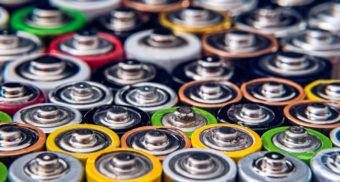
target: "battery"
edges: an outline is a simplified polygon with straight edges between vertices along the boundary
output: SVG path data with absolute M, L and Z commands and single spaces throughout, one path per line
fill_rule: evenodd
M 174 11 L 188 6 L 190 2 L 189 0 L 160 0 L 162 1 L 156 0 L 123 0 L 123 5 L 129 8 L 135 9 L 135 10 L 148 13 L 158 13 L 163 12 Z
M 236 124 L 247 127 L 255 131 L 256 133 L 261 134 L 272 128 L 280 127 L 285 124 L 285 118 L 281 108 L 273 106 L 267 106 L 263 104 L 260 104 L 248 102 L 239 102 L 223 107 L 218 111 L 216 116 L 218 121 L 222 123 L 227 123 Z
M 15 30 L 19 30 L 31 33 L 36 35 L 40 37 L 51 37 L 56 36 L 70 32 L 75 31 L 83 27 L 85 23 L 85 16 L 81 13 L 77 11 L 73 10 L 65 9 L 60 9 L 40 3 L 43 5 L 37 4 L 40 6 L 32 7 L 34 6 L 26 7 L 17 10 L 12 14 L 10 22 L 11 27 Z
M 98 106 L 106 104 L 111 104 L 114 98 L 112 92 L 105 86 L 99 83 L 87 81 L 83 81 L 79 82 L 71 82 L 58 86 L 51 91 L 48 96 L 50 102 L 68 107 L 71 107 L 77 109 L 82 112 L 85 113 L 91 109 Z
M 249 75 L 247 71 L 243 68 L 226 61 L 225 61 L 217 56 L 207 56 L 202 58 L 188 61 L 176 66 L 172 74 L 173 79 L 179 87 L 184 84 L 191 81 L 198 80 L 205 80 L 216 79 L 229 81 L 238 85 L 239 85 L 248 79 Z
M 44 50 L 44 48 L 40 39 L 34 35 L 32 34 L 20 31 L 11 31 L 7 29 L 3 29 L 5 30 L 0 30 L 0 65 L 2 65 L 15 60 L 25 55 L 30 54 L 42 53 Z M 1 12 L 0 15 L 1 17 Z
M 260 136 L 252 130 L 246 127 L 234 124 L 227 124 L 221 123 L 219 124 L 213 124 L 205 126 L 199 128 L 194 131 L 191 138 L 192 146 L 195 148 L 206 149 L 206 148 L 215 150 L 221 152 L 232 159 L 237 162 L 242 158 L 254 152 L 261 150 L 262 144 Z
M 170 126 L 175 127 L 179 129 L 185 133 L 190 139 L 191 137 L 193 132 L 197 129 L 206 125 L 214 124 L 218 123 L 214 115 L 204 110 L 198 108 L 192 107 L 182 106 L 178 106 L 180 107 L 173 107 L 160 110 L 154 113 L 151 118 L 151 122 L 153 126 Z
M 321 151 L 317 154 L 315 155 L 311 161 L 311 168 L 313 172 L 315 182 L 326 182 L 324 181 L 332 182 L 339 181 L 340 179 L 339 161 L 340 153 L 340 148 L 331 148 L 333 149 L 329 149 Z
M 338 71 L 340 66 L 339 60 L 340 52 L 340 36 L 324 30 L 313 28 L 309 28 L 304 31 L 296 35 L 290 36 L 282 40 L 282 49 L 285 51 L 290 51 L 294 52 L 301 53 L 313 56 L 322 57 L 330 60 L 333 65 L 332 68 L 332 78 L 337 79 L 335 78 L 340 78 Z
M 132 129 L 137 128 L 144 126 L 150 125 L 150 119 L 149 115 L 145 112 L 137 108 L 132 106 L 120 105 L 104 105 L 93 108 L 85 114 L 83 118 L 83 122 L 89 124 L 93 124 L 106 127 L 112 130 L 120 136 Z
M 305 90 L 306 96 L 308 100 L 319 101 L 331 101 L 340 104 L 340 80 L 316 80 L 305 87 Z
M 199 7 L 190 6 L 190 7 L 184 9 L 180 9 L 175 11 L 163 13 L 160 16 L 160 24 L 174 31 L 179 32 L 183 32 L 194 33 L 198 35 L 203 35 L 201 34 L 215 31 L 219 31 L 227 29 L 231 27 L 231 17 L 229 17 L 227 13 L 221 13 L 211 10 L 206 9 Z
M 334 147 L 339 147 L 340 149 L 340 127 L 336 127 L 338 128 L 335 128 L 330 132 L 329 137 L 330 138 L 332 142 Z
M 165 69 L 170 73 L 174 68 L 178 64 L 194 59 L 199 58 L 201 53 L 201 43 L 199 39 L 194 35 L 189 33 L 179 32 L 173 32 L 169 29 L 165 28 L 158 28 L 151 30 L 147 30 L 141 31 L 131 35 L 125 42 L 125 49 L 127 57 L 138 60 L 142 62 L 152 63 L 157 65 Z
M 301 85 L 305 85 L 313 81 L 320 79 L 327 79 L 331 78 L 331 74 L 332 66 L 329 60 L 323 58 L 311 56 L 304 54 L 292 52 L 288 51 L 284 52 L 279 51 L 279 52 L 273 54 L 269 54 L 264 56 L 260 58 L 256 61 L 250 62 L 251 71 L 254 78 L 265 77 L 274 77 L 286 79 L 293 81 Z
M 264 78 L 254 79 L 244 83 L 241 87 L 241 91 L 245 99 L 252 102 L 273 106 L 283 106 L 300 101 L 304 99 L 305 95 L 304 91 L 302 87 L 296 83 L 285 79 L 278 78 L 274 78 L 268 77 L 270 78 Z
M 94 25 L 98 28 L 106 32 L 108 32 L 114 35 L 120 39 L 123 43 L 125 41 L 127 37 L 128 37 L 134 33 L 151 28 L 153 26 L 151 22 L 151 16 L 145 13 L 140 12 L 130 8 L 121 7 L 112 10 L 106 15 L 101 16 L 94 21 Z
M 120 41 L 114 36 L 107 33 L 102 32 L 98 32 L 92 29 L 86 29 L 84 30 L 80 30 L 75 33 L 66 34 L 56 38 L 50 43 L 49 52 L 54 54 L 58 54 L 69 55 L 77 58 L 85 62 L 90 66 L 92 71 L 93 71 L 105 64 L 116 61 L 122 60 L 124 55 L 123 51 L 123 47 Z
M 77 159 L 69 155 L 60 153 L 52 152 L 35 152 L 23 156 L 14 161 L 10 167 L 8 174 L 9 182 L 26 182 L 45 181 L 56 182 L 60 181 L 75 182 L 82 182 L 83 180 L 84 167 L 82 165 Z
M 1 134 L 0 141 L 1 145 L 0 146 L 0 161 L 8 165 L 12 162 L 18 157 L 32 152 L 39 151 L 43 150 L 45 146 L 45 142 L 46 138 L 45 134 L 41 130 L 34 126 L 26 124 L 14 123 L 15 122 L 8 123 L 0 122 L 0 136 Z
M 160 83 L 164 84 L 171 83 L 171 79 L 169 74 L 162 68 L 154 64 L 150 63 L 141 62 L 137 60 L 131 59 L 125 59 L 120 62 L 115 62 L 107 64 L 97 69 L 92 75 L 92 80 L 96 82 L 102 83 L 114 91 L 116 91 L 125 86 L 145 82 L 153 82 Z
M 258 3 L 258 0 L 193 0 L 193 4 L 197 6 L 202 7 L 215 11 L 223 12 L 227 12 L 234 16 L 240 15 L 251 10 L 256 8 Z
M 84 165 L 87 159 L 92 156 L 102 152 L 109 151 L 115 148 L 118 148 L 120 144 L 119 138 L 117 134 L 111 130 L 105 127 L 96 125 L 86 124 L 77 124 L 73 125 L 67 126 L 54 130 L 48 137 L 46 143 L 46 147 L 48 151 L 65 153 L 70 155 L 80 160 Z
M 331 130 L 335 128 L 340 126 L 340 106 L 336 104 L 330 102 L 322 101 L 300 101 L 286 106 L 284 109 L 285 116 L 292 124 L 306 127 L 321 131 L 327 133 Z
M 278 42 L 274 36 L 265 34 L 261 34 L 257 32 L 247 31 L 235 29 L 228 30 L 210 33 L 204 35 L 202 39 L 203 48 L 206 54 L 211 55 L 216 55 L 221 57 L 238 63 L 246 62 L 260 56 L 267 54 L 276 52 L 278 49 Z
M 292 126 L 288 127 L 280 127 L 272 129 L 264 133 L 262 137 L 263 148 L 268 151 L 281 152 L 295 157 L 300 159 L 308 164 L 311 158 L 320 151 L 324 149 L 330 148 L 332 147 L 332 143 L 328 137 L 317 131 L 312 129 L 301 127 L 303 126 Z
M 151 82 L 143 82 L 135 84 L 131 85 L 128 85 L 118 90 L 115 96 L 115 104 L 133 106 L 138 108 L 146 112 L 151 113 L 164 109 L 171 107 L 177 104 L 178 100 L 177 95 L 171 88 L 165 85 Z
M 10 12 L 14 11 L 22 7 L 25 7 L 33 4 L 34 2 L 35 4 L 35 0 L 0 0 L 0 6 L 4 8 Z
M 189 105 L 195 107 L 201 108 L 213 113 L 218 109 L 227 105 L 240 101 L 242 97 L 241 93 L 238 87 L 234 84 L 230 82 L 222 80 L 215 80 L 212 79 L 208 80 L 193 81 L 189 82 L 180 87 L 178 94 L 180 101 L 184 104 Z
M 241 15 L 236 18 L 235 26 L 241 30 L 252 31 L 258 31 L 267 34 L 273 34 L 275 37 L 280 38 L 293 35 L 300 32 L 305 29 L 307 24 L 302 17 L 298 12 L 291 9 L 281 8 L 266 7 L 262 7 Z
M 79 0 L 49 0 L 50 3 L 55 6 L 60 8 L 64 8 L 76 10 L 85 14 L 87 18 L 88 22 L 89 21 L 95 18 L 108 13 L 113 9 L 117 8 L 120 4 L 120 0 L 99 0 L 101 1 L 95 0 L 85 0 L 87 1 Z
M 300 160 L 294 157 L 277 152 L 264 152 L 257 152 L 249 155 L 240 160 L 238 164 L 239 172 L 239 182 L 261 182 L 265 181 L 280 182 L 289 182 L 293 181 L 298 182 L 312 182 L 312 172 L 306 164 Z
M 0 100 L 1 104 L 0 107 L 0 111 L 2 111 L 10 115 L 13 115 L 19 110 L 30 105 L 36 104 L 43 103 L 45 102 L 45 98 L 44 95 L 41 90 L 34 86 L 29 84 L 17 82 L 7 82 L 9 83 L 4 83 L 0 84 Z
M 122 148 L 132 148 L 145 151 L 157 157 L 161 161 L 165 159 L 171 153 L 191 147 L 191 143 L 190 140 L 181 130 L 174 127 L 164 126 L 146 126 L 142 127 L 136 128 L 129 131 L 122 136 L 121 141 Z
M 4 82 L 19 82 L 24 83 L 31 84 L 39 88 L 46 94 L 51 90 L 57 86 L 63 84 L 70 82 L 74 82 L 88 80 L 90 77 L 91 72 L 89 66 L 85 63 L 78 59 L 68 56 L 52 54 L 32 54 L 17 59 L 17 60 L 8 64 L 5 68 L 3 74 Z
M 8 12 L 5 8 L 1 7 L 0 8 L 0 29 L 5 29 L 7 26 L 10 16 Z M 0 3 L 1 5 L 1 1 Z
M 4 164 L 0 162 L 0 182 L 6 182 L 7 178 L 7 174 L 8 172 L 7 168 Z
M 134 182 L 161 182 L 162 170 L 162 166 L 159 160 L 154 156 L 144 151 L 126 148 L 119 148 L 103 153 L 99 153 L 90 157 L 86 164 L 86 174 L 87 182 L 104 182 L 102 181 L 111 182 L 125 181 Z
M 175 152 L 169 155 L 163 162 L 163 169 L 165 176 L 164 182 L 176 182 L 174 181 L 186 182 L 199 181 L 212 182 L 216 181 L 221 182 L 235 182 L 237 174 L 237 168 L 235 162 L 230 158 L 217 151 L 206 149 L 184 149 Z
M 42 130 L 45 134 L 49 134 L 55 130 L 63 127 L 68 125 L 79 124 L 82 122 L 82 117 L 81 113 L 77 110 L 70 107 L 66 107 L 64 106 L 51 103 L 45 103 L 41 104 L 36 104 L 28 106 L 16 112 L 12 119 L 16 122 L 28 124 L 33 125 L 37 127 Z
M 315 6 L 309 11 L 308 16 L 308 23 L 310 27 L 313 27 L 318 28 L 339 34 L 340 32 L 340 22 L 338 18 L 339 18 L 340 12 L 340 3 L 337 1 L 329 2 L 325 1 L 325 3 L 323 3 L 317 6 Z

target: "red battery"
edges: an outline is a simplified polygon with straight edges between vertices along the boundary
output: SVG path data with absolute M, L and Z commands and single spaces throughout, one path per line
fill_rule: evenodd
M 123 46 L 119 39 L 114 36 L 107 33 L 99 32 L 88 30 L 83 30 L 76 33 L 72 33 L 61 36 L 54 39 L 51 43 L 49 49 L 49 53 L 54 53 L 68 55 L 75 57 L 84 61 L 90 66 L 92 71 L 103 65 L 108 63 L 122 60 L 124 56 Z

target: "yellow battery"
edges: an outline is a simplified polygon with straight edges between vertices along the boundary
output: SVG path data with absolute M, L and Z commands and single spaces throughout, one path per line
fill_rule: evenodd
M 317 80 L 309 84 L 305 87 L 305 90 L 306 96 L 308 100 L 319 101 L 333 101 L 339 104 L 340 104 L 340 93 L 339 95 L 340 87 L 340 80 Z
M 77 124 L 64 127 L 56 130 L 49 135 L 47 139 L 46 146 L 47 150 L 55 152 L 60 152 L 68 154 L 78 158 L 84 165 L 89 157 L 93 155 L 104 152 L 109 151 L 120 146 L 120 141 L 119 137 L 116 133 L 109 129 L 105 127 L 96 125 L 86 124 Z
M 129 148 L 120 148 L 118 149 L 114 149 L 108 152 L 92 155 L 88 160 L 86 164 L 86 174 L 87 182 L 122 182 L 126 181 L 131 182 L 161 182 L 162 171 L 162 167 L 161 163 L 158 158 L 154 156 L 143 151 Z M 135 164 L 138 162 L 140 164 Z
M 220 13 L 209 10 L 196 7 L 191 7 L 179 10 L 171 12 L 165 12 L 160 15 L 160 24 L 174 31 L 192 33 L 197 34 L 201 34 L 229 29 L 231 26 L 231 17 L 226 13 Z
M 245 156 L 250 154 L 261 150 L 262 144 L 260 136 L 252 130 L 246 127 L 238 125 L 232 124 L 212 124 L 199 128 L 192 134 L 191 141 L 194 148 L 205 148 L 216 150 L 222 152 L 226 155 L 230 157 L 237 162 L 237 161 Z

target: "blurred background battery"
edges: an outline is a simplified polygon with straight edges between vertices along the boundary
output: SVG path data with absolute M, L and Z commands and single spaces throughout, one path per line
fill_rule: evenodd
M 42 130 L 45 134 L 49 134 L 57 129 L 68 125 L 79 124 L 82 122 L 82 117 L 81 113 L 77 110 L 70 107 L 66 107 L 64 106 L 51 103 L 45 103 L 41 104 L 36 104 L 25 107 L 15 113 L 13 119 L 15 122 L 33 125 L 37 127 Z
M 314 179 L 316 182 L 333 181 L 339 181 L 340 179 L 340 171 L 338 165 L 339 167 L 340 153 L 340 148 L 331 148 L 333 149 L 328 149 L 321 151 L 313 157 L 310 164 L 314 175 Z
M 234 161 L 230 157 L 226 156 L 219 152 L 207 149 L 184 149 L 175 152 L 169 155 L 163 162 L 163 167 L 165 182 L 172 182 L 179 181 L 183 182 L 202 181 L 220 181 L 235 182 L 237 175 L 237 168 Z
M 174 127 L 164 126 L 145 126 L 133 129 L 124 134 L 121 139 L 121 144 L 122 148 L 132 148 L 145 151 L 155 156 L 162 161 L 169 155 L 174 152 L 187 148 L 191 148 L 191 144 L 190 140 L 181 130 Z
M 89 124 L 94 124 L 106 127 L 112 130 L 116 133 L 121 136 L 125 133 L 133 129 L 138 128 L 144 126 L 150 125 L 150 119 L 149 114 L 133 106 L 119 105 L 103 105 L 101 106 L 95 107 L 86 113 L 83 118 L 83 122 Z
M 82 182 L 84 178 L 84 168 L 80 162 L 75 158 L 66 154 L 51 152 L 35 152 L 23 156 L 19 158 L 13 162 L 9 169 L 8 178 L 8 182 L 24 182 L 45 181 L 56 182 L 60 181 L 77 182 Z
M 117 8 L 120 4 L 120 0 L 99 0 L 101 1 L 95 0 L 84 0 L 86 1 L 80 0 L 49 0 L 50 3 L 55 6 L 60 8 L 64 8 L 76 10 L 85 14 L 86 16 L 88 21 L 90 21 L 95 18 L 107 13 L 113 9 Z
M 244 13 L 256 8 L 258 3 L 258 0 L 193 0 L 193 4 L 197 6 L 206 8 L 214 11 L 223 12 L 227 12 L 231 14 L 232 16 L 236 16 Z
M 114 91 L 118 90 L 125 86 L 145 82 L 152 82 L 164 84 L 173 84 L 169 74 L 162 68 L 152 63 L 147 63 L 132 59 L 124 59 L 123 61 L 117 62 L 113 62 L 105 65 L 99 68 L 93 73 L 91 78 L 92 80 L 103 84 L 108 87 Z
M 86 30 L 80 30 L 74 33 L 63 35 L 54 39 L 50 44 L 49 52 L 53 54 L 60 54 L 72 56 L 77 58 L 85 62 L 90 66 L 92 71 L 94 71 L 105 64 L 122 60 L 124 55 L 123 47 L 119 39 L 107 33 L 102 32 L 98 32 L 92 29 Z
M 0 6 L 11 12 L 12 12 L 22 7 L 25 7 L 31 5 L 38 2 L 35 1 L 37 0 L 0 0 Z
M 160 0 L 162 1 L 156 0 L 123 0 L 123 5 L 129 8 L 131 8 L 141 12 L 151 13 L 156 14 L 156 13 L 172 11 L 180 9 L 188 6 L 189 4 L 189 0 Z
M 248 102 L 238 102 L 221 108 L 218 112 L 216 116 L 218 121 L 224 123 L 228 123 L 241 125 L 250 128 L 256 132 L 260 135 L 269 129 L 278 127 L 285 124 L 285 118 L 282 111 L 279 107 L 272 106 L 268 106 L 261 104 L 254 103 Z

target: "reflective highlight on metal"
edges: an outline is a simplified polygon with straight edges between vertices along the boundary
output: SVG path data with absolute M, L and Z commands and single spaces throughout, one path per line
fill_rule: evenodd
M 261 150 L 262 144 L 261 140 L 259 135 L 249 128 L 233 124 L 212 124 L 196 129 L 192 135 L 191 140 L 193 148 L 207 148 L 222 152 L 236 161 L 240 160 L 243 157 L 257 151 Z
M 316 182 L 331 181 L 336 181 L 340 180 L 340 148 L 334 148 L 330 149 L 327 149 L 319 152 L 311 161 L 310 165 L 314 175 L 314 179 Z
M 186 148 L 190 148 L 191 144 L 190 140 L 181 130 L 174 127 L 163 126 L 159 127 L 153 126 L 143 126 L 145 127 L 140 127 L 129 131 L 122 136 L 121 140 L 122 148 L 132 148 L 145 151 L 155 156 L 160 160 L 164 160 L 168 155 L 176 151 L 182 150 Z
M 60 181 L 79 182 L 83 181 L 83 173 L 84 169 L 81 163 L 77 159 L 65 154 L 52 152 L 35 152 L 21 157 L 16 160 L 12 164 L 9 169 L 9 182 L 23 181 L 27 182 L 40 181 L 47 181 L 55 182 Z
M 240 160 L 238 164 L 239 172 L 239 181 L 242 182 L 252 181 L 255 182 L 269 181 L 278 182 L 288 182 L 292 181 L 301 182 L 311 182 L 312 175 L 311 171 L 307 165 L 300 160 L 296 158 L 282 153 L 274 152 L 256 152 L 245 157 Z
M 194 0 L 193 3 L 193 4 L 197 6 L 202 7 L 216 11 L 229 12 L 230 12 L 232 16 L 236 16 L 244 13 L 256 8 L 258 1 L 259 0 Z
M 309 26 L 313 27 L 318 28 L 336 33 L 339 33 L 340 29 L 340 23 L 339 19 L 340 15 L 340 3 L 336 1 L 332 2 L 327 2 L 314 7 L 309 11 L 308 16 L 308 22 Z
M 330 101 L 335 102 L 339 104 L 340 102 L 340 80 L 316 80 L 305 87 L 305 90 L 306 96 L 309 100 L 318 101 Z
M 162 168 L 160 161 L 154 156 L 145 152 L 139 150 L 124 148 L 119 149 L 115 149 L 105 153 L 97 154 L 89 158 L 86 165 L 86 176 L 88 182 L 98 182 L 105 181 L 110 182 L 127 181 L 136 182 L 140 181 L 147 182 L 161 182 Z
M 124 5 L 124 6 L 143 12 L 152 13 L 156 13 L 172 11 L 180 9 L 188 6 L 189 5 L 189 1 L 187 0 L 124 0 L 122 1 Z
M 329 137 L 330 138 L 332 142 L 334 147 L 339 147 L 340 149 L 340 127 L 337 127 L 335 128 L 330 132 Z
M 34 125 L 40 129 L 46 134 L 50 133 L 57 129 L 68 125 L 79 124 L 82 122 L 82 117 L 81 113 L 77 110 L 72 108 L 50 103 L 44 104 L 37 104 L 26 107 L 20 110 L 13 115 L 13 120 L 16 122 Z
M 163 162 L 163 169 L 165 176 L 165 182 L 170 182 L 179 181 L 183 182 L 198 181 L 225 181 L 232 182 L 236 181 L 237 169 L 235 162 L 230 158 L 224 155 L 219 152 L 207 149 L 182 149 L 184 150 L 177 151 L 169 155 Z

